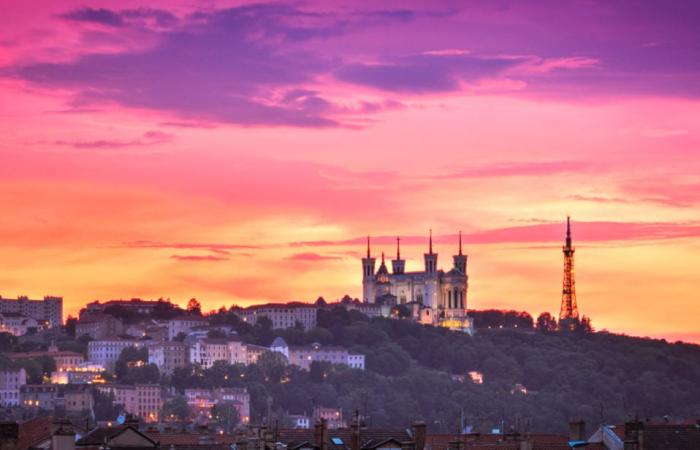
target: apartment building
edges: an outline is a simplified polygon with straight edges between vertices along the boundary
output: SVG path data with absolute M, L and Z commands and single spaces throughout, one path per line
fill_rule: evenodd
M 45 323 L 48 328 L 54 328 L 59 327 L 63 324 L 62 315 L 62 305 L 63 301 L 62 297 L 46 296 L 41 300 L 32 300 L 25 296 L 21 296 L 16 299 L 11 299 L 0 297 L 0 313 L 17 313 L 34 319 L 39 323 Z
M 179 342 L 164 341 L 148 345 L 148 362 L 157 366 L 162 374 L 171 375 L 176 368 L 183 367 L 189 362 L 188 349 L 186 344 Z
M 19 368 L 15 369 L 9 368 L 0 369 L 0 407 L 10 407 L 20 405 L 20 387 L 26 384 L 26 372 L 24 368 Z
M 260 317 L 267 317 L 272 323 L 272 328 L 277 329 L 292 328 L 299 324 L 307 331 L 316 327 L 317 313 L 317 308 L 315 305 L 301 302 L 291 302 L 289 303 L 254 305 L 244 309 L 239 309 L 234 312 L 243 320 L 251 325 L 255 325 Z
M 144 341 L 140 341 L 131 339 L 115 338 L 105 338 L 105 339 L 90 341 L 88 344 L 88 361 L 99 364 L 107 368 L 113 368 L 121 353 L 126 347 L 140 347 L 144 345 Z

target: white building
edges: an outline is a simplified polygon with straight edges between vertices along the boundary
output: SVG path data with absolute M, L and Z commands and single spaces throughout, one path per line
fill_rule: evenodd
M 36 319 L 27 316 L 23 314 L 11 312 L 0 313 L 0 332 L 5 332 L 17 336 L 24 336 L 30 329 L 38 330 L 39 324 Z
M 0 297 L 0 313 L 17 313 L 34 319 L 40 323 L 45 323 L 50 328 L 60 327 L 63 323 L 62 318 L 62 297 L 45 296 L 43 300 L 32 300 L 25 296 L 21 296 L 16 299 L 9 299 Z
M 26 372 L 24 368 L 12 369 L 6 368 L 8 369 L 0 369 L 0 406 L 4 407 L 19 406 L 20 402 L 20 387 L 26 384 Z
M 254 305 L 244 309 L 234 311 L 243 321 L 252 325 L 256 324 L 258 319 L 263 316 L 269 318 L 272 323 L 272 328 L 277 329 L 294 328 L 298 322 L 306 331 L 316 327 L 317 313 L 317 308 L 315 305 L 301 302 L 289 302 L 291 303 L 272 304 Z
M 365 355 L 356 353 L 350 352 L 345 348 L 333 346 L 322 346 L 318 343 L 303 347 L 289 347 L 281 337 L 277 337 L 273 342 L 270 348 L 270 351 L 281 353 L 287 358 L 289 364 L 294 365 L 309 371 L 312 362 L 327 362 L 333 364 L 344 365 L 361 370 L 365 370 Z
M 194 328 L 208 325 L 209 323 L 208 319 L 195 315 L 184 315 L 167 320 L 168 337 L 169 341 L 175 339 L 180 333 L 184 333 L 186 335 Z
M 140 341 L 128 339 L 116 338 L 106 338 L 106 339 L 90 341 L 88 344 L 88 360 L 91 362 L 96 363 L 108 368 L 113 368 L 121 353 L 125 348 L 132 347 L 141 347 L 144 345 L 144 341 Z
M 229 343 L 229 339 L 219 338 L 205 338 L 196 340 L 190 348 L 189 359 L 192 364 L 198 364 L 204 368 L 209 368 L 213 366 L 214 362 L 221 361 L 230 362 Z

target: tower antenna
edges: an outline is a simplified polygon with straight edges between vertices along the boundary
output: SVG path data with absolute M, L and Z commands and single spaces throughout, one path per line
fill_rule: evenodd
M 559 322 L 560 328 L 565 328 L 572 330 L 577 324 L 579 320 L 579 314 L 577 306 L 575 287 L 574 264 L 574 257 L 575 249 L 572 244 L 570 217 L 567 214 L 567 223 L 565 244 L 563 248 L 564 261 L 562 297 L 559 318 Z

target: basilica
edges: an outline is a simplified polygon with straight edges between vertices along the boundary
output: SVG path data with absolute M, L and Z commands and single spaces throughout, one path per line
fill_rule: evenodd
M 467 291 L 468 287 L 467 264 L 468 257 L 462 253 L 461 232 L 459 236 L 459 251 L 453 258 L 453 267 L 447 272 L 438 268 L 438 254 L 433 252 L 431 231 L 429 239 L 428 252 L 424 254 L 424 271 L 406 272 L 405 267 L 406 260 L 401 258 L 400 249 L 400 239 L 397 237 L 397 246 L 396 259 L 391 260 L 391 273 L 387 267 L 384 254 L 382 253 L 380 266 L 375 272 L 376 258 L 371 256 L 369 236 L 367 242 L 367 256 L 362 259 L 363 273 L 363 302 L 387 305 L 405 305 L 411 313 L 413 319 L 423 323 L 471 332 L 471 322 L 467 314 Z

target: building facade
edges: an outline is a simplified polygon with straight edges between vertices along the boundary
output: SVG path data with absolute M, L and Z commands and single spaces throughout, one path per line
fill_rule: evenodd
M 125 348 L 132 347 L 140 347 L 144 345 L 143 341 L 118 338 L 108 338 L 106 339 L 90 341 L 88 344 L 88 361 L 99 364 L 107 368 L 113 368 L 121 353 Z
M 171 375 L 176 368 L 183 367 L 188 363 L 188 349 L 185 343 L 164 341 L 154 344 L 148 346 L 148 362 L 156 365 L 161 373 Z
M 195 315 L 184 315 L 168 320 L 167 321 L 168 339 L 171 340 L 175 339 L 180 333 L 187 335 L 193 328 L 208 325 L 209 321 L 203 317 Z
M 267 317 L 272 323 L 272 329 L 279 329 L 292 328 L 299 324 L 307 331 L 316 327 L 317 313 L 317 308 L 315 305 L 301 302 L 289 302 L 291 303 L 272 304 L 254 305 L 244 309 L 235 310 L 235 313 L 244 321 L 254 326 L 260 317 Z
M 21 296 L 16 299 L 8 299 L 0 296 L 0 313 L 18 313 L 34 319 L 40 323 L 44 322 L 50 328 L 60 327 L 63 322 L 62 311 L 63 297 L 46 296 L 41 300 L 32 300 L 25 296 Z
M 6 368 L 4 369 L 0 369 L 0 406 L 5 407 L 20 406 L 20 390 L 21 386 L 26 385 L 26 372 L 24 368 L 20 368 L 14 369 Z
M 39 328 L 39 322 L 33 318 L 20 313 L 10 312 L 0 313 L 0 332 L 4 332 L 9 333 L 15 336 L 22 336 L 33 330 L 35 333 Z
M 334 346 L 322 346 L 318 343 L 302 347 L 288 346 L 281 337 L 277 337 L 273 342 L 270 348 L 270 351 L 281 353 L 288 360 L 289 364 L 297 366 L 305 370 L 309 370 L 313 362 L 325 362 L 335 364 L 344 365 L 361 370 L 365 370 L 365 355 L 348 351 L 348 349 Z
M 80 337 L 86 335 L 91 337 L 92 339 L 97 340 L 112 336 L 116 336 L 122 333 L 123 329 L 122 321 L 109 314 L 97 313 L 91 313 L 89 314 L 83 314 L 77 322 L 76 325 L 75 336 Z
M 428 252 L 424 254 L 424 271 L 405 272 L 406 260 L 401 257 L 398 237 L 396 259 L 391 261 L 392 268 L 391 273 L 387 267 L 384 254 L 382 254 L 380 266 L 375 270 L 376 258 L 371 257 L 369 237 L 367 241 L 367 255 L 362 260 L 363 301 L 372 304 L 409 305 L 418 305 L 419 313 L 413 316 L 416 321 L 471 332 L 471 322 L 467 315 L 467 299 L 468 283 L 467 266 L 468 256 L 462 253 L 461 232 L 459 236 L 458 254 L 453 256 L 453 266 L 448 272 L 438 268 L 438 254 L 433 251 L 432 232 L 429 238 Z

